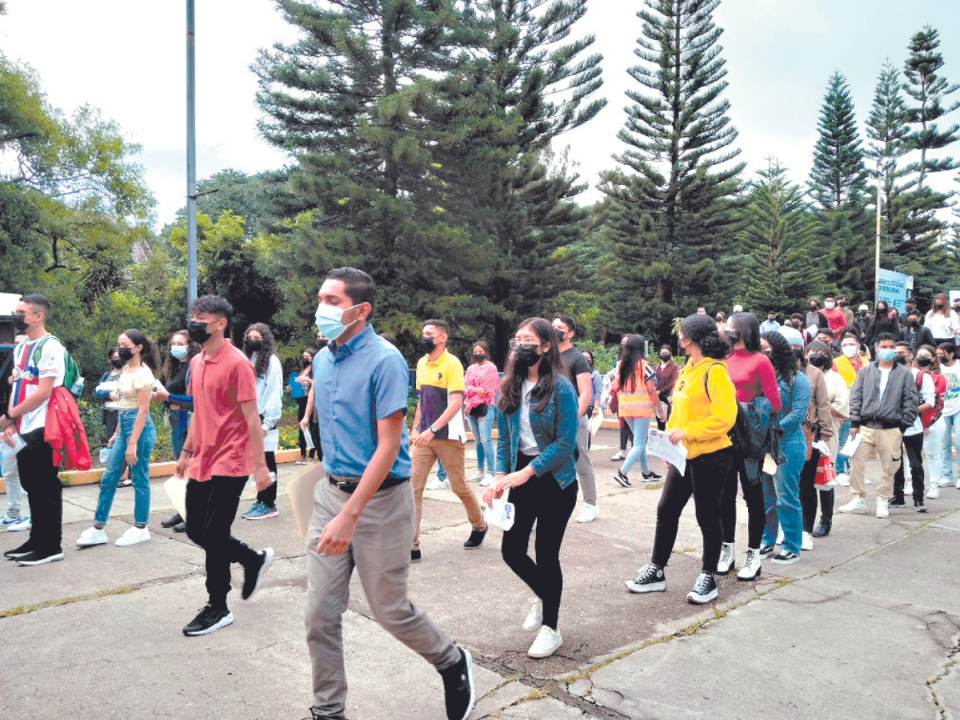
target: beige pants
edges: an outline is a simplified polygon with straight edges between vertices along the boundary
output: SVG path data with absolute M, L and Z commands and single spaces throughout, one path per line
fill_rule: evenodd
M 422 517 L 423 492 L 430 470 L 438 458 L 443 463 L 452 492 L 462 501 L 467 513 L 467 518 L 473 528 L 479 530 L 486 528 L 478 498 L 465 478 L 465 453 L 464 444 L 456 440 L 442 439 L 434 439 L 423 448 L 411 444 L 411 479 L 415 496 L 416 516 L 416 527 L 413 545 L 413 549 L 420 549 L 420 529 Z
M 894 477 L 900 463 L 902 442 L 902 432 L 899 428 L 879 429 L 861 427 L 859 432 L 861 436 L 860 444 L 852 459 L 849 478 L 851 493 L 861 498 L 865 496 L 865 485 L 864 480 L 866 463 L 871 451 L 875 449 L 881 464 L 882 477 L 877 492 L 877 497 L 888 500 L 892 497 Z

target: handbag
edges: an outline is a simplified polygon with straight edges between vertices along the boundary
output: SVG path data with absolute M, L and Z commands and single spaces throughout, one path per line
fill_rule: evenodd
M 489 406 L 485 403 L 481 403 L 472 408 L 469 412 L 470 417 L 485 417 L 487 414 Z
M 833 489 L 837 484 L 836 479 L 837 477 L 834 465 L 828 454 L 825 454 L 820 457 L 817 468 L 815 482 L 815 487 L 821 491 L 825 491 Z

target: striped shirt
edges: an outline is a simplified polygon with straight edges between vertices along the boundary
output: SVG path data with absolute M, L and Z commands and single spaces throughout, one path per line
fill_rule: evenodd
M 529 457 L 540 455 L 540 450 L 535 438 L 530 421 L 530 416 L 531 394 L 536 384 L 524 379 L 522 386 L 521 397 L 521 404 L 519 418 L 520 429 L 519 438 L 519 451 Z

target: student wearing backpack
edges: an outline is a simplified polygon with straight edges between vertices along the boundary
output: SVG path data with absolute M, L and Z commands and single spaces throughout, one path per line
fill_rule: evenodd
M 923 450 L 929 474 L 928 490 L 926 495 L 928 499 L 940 498 L 940 486 L 942 475 L 942 466 L 940 460 L 945 424 L 942 415 L 947 384 L 946 378 L 941 374 L 936 348 L 931 345 L 924 345 L 917 349 L 915 361 L 917 368 L 929 376 L 934 386 L 934 407 L 921 414 L 924 431 Z
M 113 450 L 100 482 L 100 488 L 93 526 L 85 530 L 76 541 L 76 545 L 82 548 L 105 544 L 108 540 L 105 528 L 120 477 L 129 465 L 135 494 L 134 523 L 114 542 L 119 547 L 137 544 L 152 539 L 147 527 L 150 505 L 149 462 L 157 437 L 156 429 L 149 413 L 149 408 L 156 381 L 155 376 L 159 362 L 159 352 L 153 340 L 136 329 L 128 329 L 118 337 L 118 357 L 125 362 L 114 394 L 118 409 L 118 427 L 112 442 Z
M 15 324 L 17 332 L 25 334 L 28 338 L 16 347 L 14 354 L 13 386 L 7 410 L 0 418 L 0 427 L 3 431 L 2 441 L 12 446 L 15 437 L 18 433 L 26 444 L 15 457 L 23 488 L 29 495 L 32 519 L 29 539 L 23 545 L 3 553 L 5 557 L 13 559 L 23 566 L 31 566 L 62 560 L 62 488 L 53 458 L 53 448 L 45 439 L 45 427 L 47 410 L 54 388 L 64 386 L 67 353 L 62 343 L 47 332 L 45 323 L 51 312 L 51 306 L 47 298 L 38 293 L 21 297 L 15 308 Z

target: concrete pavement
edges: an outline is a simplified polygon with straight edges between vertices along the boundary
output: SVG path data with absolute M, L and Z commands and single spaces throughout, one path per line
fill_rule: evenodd
M 565 644 L 553 658 L 534 661 L 525 655 L 533 636 L 520 629 L 530 593 L 501 562 L 496 530 L 476 552 L 461 548 L 470 530 L 461 505 L 449 490 L 425 493 L 423 562 L 411 568 L 411 595 L 453 638 L 475 651 L 480 700 L 472 718 L 804 718 L 809 717 L 960 718 L 960 679 L 956 665 L 960 628 L 955 559 L 960 551 L 960 491 L 945 487 L 926 515 L 892 509 L 889 521 L 868 515 L 835 517 L 833 533 L 791 567 L 766 563 L 757 584 L 720 578 L 720 601 L 699 609 L 684 601 L 699 569 L 700 538 L 690 503 L 684 515 L 664 594 L 633 596 L 622 585 L 650 557 L 659 491 L 655 484 L 624 490 L 612 481 L 616 431 L 600 430 L 592 454 L 598 469 L 600 516 L 593 524 L 570 524 L 563 550 L 565 590 L 560 622 Z M 0 707 L 16 718 L 125 718 L 130 716 L 262 718 L 305 718 L 310 697 L 310 666 L 304 638 L 305 551 L 283 493 L 279 518 L 255 522 L 237 519 L 234 533 L 255 547 L 273 545 L 279 555 L 259 595 L 248 603 L 231 594 L 235 625 L 206 638 L 185 638 L 180 631 L 204 603 L 202 552 L 182 536 L 158 528 L 171 510 L 160 481 L 155 482 L 150 525 L 154 540 L 132 547 L 72 548 L 75 539 L 90 523 L 96 501 L 96 487 L 65 488 L 64 562 L 32 568 L 0 563 L 0 626 L 5 648 L 0 670 Z M 431 667 L 376 625 L 356 580 L 344 624 L 350 719 L 424 720 L 443 717 L 441 680 Z M 133 491 L 119 490 L 108 532 L 113 541 L 132 521 Z M 304 467 L 284 464 L 280 474 L 281 489 Z M 22 533 L 0 534 L 2 551 L 21 544 Z M 745 513 L 741 502 L 738 538 L 745 538 Z M 849 497 L 839 489 L 838 506 Z M 746 543 L 738 543 L 738 563 Z

